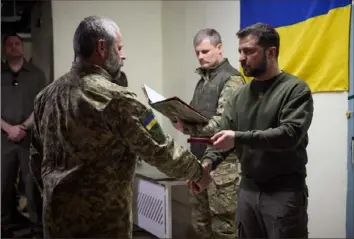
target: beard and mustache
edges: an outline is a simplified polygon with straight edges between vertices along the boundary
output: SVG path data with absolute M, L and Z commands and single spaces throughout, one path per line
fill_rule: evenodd
M 125 73 L 121 71 L 121 67 L 123 66 L 123 60 L 118 56 L 120 55 L 115 55 L 114 52 L 113 47 L 109 52 L 109 54 L 107 59 L 104 65 L 104 69 L 112 76 L 112 82 L 116 84 L 127 88 L 128 84 L 127 78 Z
M 267 70 L 268 62 L 266 55 L 264 53 L 262 61 L 258 63 L 255 67 L 251 67 L 247 65 L 246 64 L 246 63 L 241 64 L 241 67 L 242 65 L 244 75 L 248 77 L 255 77 L 255 78 L 260 76 L 264 74 Z

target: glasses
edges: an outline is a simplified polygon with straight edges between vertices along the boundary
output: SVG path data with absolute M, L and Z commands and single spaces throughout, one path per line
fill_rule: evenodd
M 19 83 L 17 79 L 18 75 L 18 72 L 12 72 L 12 85 L 14 86 L 18 86 L 19 84 Z

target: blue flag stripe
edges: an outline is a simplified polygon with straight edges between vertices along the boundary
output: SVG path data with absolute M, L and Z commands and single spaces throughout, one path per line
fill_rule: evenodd
M 155 118 L 154 114 L 152 114 L 144 121 L 143 125 L 144 123 L 144 127 L 146 127 L 154 118 L 155 120 Z
M 274 27 L 280 27 L 295 24 L 320 15 L 327 14 L 332 9 L 346 6 L 351 4 L 351 0 L 240 0 L 241 13 L 241 28 L 260 22 L 268 24 Z

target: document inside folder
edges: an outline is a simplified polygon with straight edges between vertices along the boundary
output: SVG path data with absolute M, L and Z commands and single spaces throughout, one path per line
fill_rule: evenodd
M 145 91 L 146 96 L 148 99 L 150 104 L 156 103 L 157 102 L 166 100 L 166 98 L 158 93 L 157 92 L 146 85 L 144 83 L 143 87 L 144 93 Z
M 145 83 L 142 87 L 144 93 L 147 99 L 150 106 L 161 113 L 165 116 L 172 120 L 173 120 L 177 117 L 182 121 L 186 123 L 197 124 L 205 124 L 210 120 L 205 116 L 177 97 L 166 98 L 149 87 Z

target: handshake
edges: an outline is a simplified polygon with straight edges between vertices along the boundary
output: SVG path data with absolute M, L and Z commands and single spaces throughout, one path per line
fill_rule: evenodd
M 199 193 L 205 190 L 211 182 L 212 180 L 211 175 L 210 177 L 211 165 L 206 163 L 202 165 L 203 167 L 203 173 L 201 178 L 197 182 L 189 180 L 185 181 L 188 186 L 190 193 L 194 195 Z

